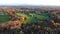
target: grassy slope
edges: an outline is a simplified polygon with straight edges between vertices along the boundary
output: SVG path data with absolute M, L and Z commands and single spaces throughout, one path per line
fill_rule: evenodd
M 21 18 L 27 17 L 27 19 L 23 21 L 25 22 L 23 23 L 29 23 L 27 22 L 33 23 L 31 22 L 36 22 L 36 19 L 34 17 L 30 17 L 29 15 L 22 13 L 16 13 L 17 15 L 23 17 Z
M 35 13 L 29 13 L 35 16 L 33 17 L 37 17 L 37 19 L 46 20 L 50 19 L 49 18 L 49 16 L 42 14 L 39 15 Z
M 15 14 L 18 16 L 22 16 L 22 18 L 27 17 L 26 21 L 25 19 L 24 22 L 25 23 L 30 23 L 28 22 L 33 23 L 37 22 L 37 19 L 46 20 L 50 18 L 49 17 L 45 15 L 39 15 L 35 13 L 31 13 L 27 14 L 21 13 L 20 12 Z M 35 15 L 33 16 L 29 16 L 29 14 Z M 37 18 L 36 20 L 35 18 L 36 16 Z

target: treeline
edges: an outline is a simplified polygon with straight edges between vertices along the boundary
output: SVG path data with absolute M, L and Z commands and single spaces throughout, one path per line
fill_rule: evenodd
M 51 27 L 47 25 L 48 26 L 42 26 L 45 24 L 41 25 L 40 26 L 41 22 L 40 24 L 38 23 L 27 23 L 29 24 L 24 25 L 26 24 L 20 24 L 22 25 L 21 28 L 13 29 L 0 28 L 0 34 L 60 34 L 60 31 L 54 28 L 56 27 L 53 26 Z

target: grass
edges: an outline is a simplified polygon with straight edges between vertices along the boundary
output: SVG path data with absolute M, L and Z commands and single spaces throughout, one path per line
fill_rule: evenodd
M 49 17 L 47 15 L 43 14 L 31 13 L 27 14 L 18 12 L 14 13 L 19 17 L 24 18 L 26 17 L 28 19 L 24 20 L 23 18 L 23 22 L 26 23 L 33 23 L 37 22 L 38 19 L 43 20 L 49 20 Z M 7 13 L 5 12 L 0 12 L 0 23 L 9 21 L 9 17 Z M 36 17 L 36 18 L 35 19 L 35 17 Z
M 9 21 L 9 18 L 6 12 L 0 12 L 0 23 L 6 22 Z
M 27 23 L 28 23 L 31 22 L 29 23 L 36 22 L 36 19 L 34 17 L 30 17 L 29 15 L 22 13 L 16 13 L 16 15 L 23 18 L 26 17 L 27 19 L 22 22 Z
M 43 15 L 43 14 L 39 15 L 35 13 L 29 13 L 29 14 L 20 13 L 20 12 L 16 13 L 17 16 L 24 18 L 25 17 L 27 18 L 26 20 L 23 21 L 24 23 L 34 23 L 37 22 L 37 19 L 41 19 L 41 20 L 48 20 L 50 18 L 47 15 Z M 31 17 L 30 15 L 32 15 Z M 37 17 L 35 18 L 35 17 Z M 38 18 L 36 19 L 36 18 Z
M 48 16 L 44 14 L 39 14 L 39 15 L 35 13 L 29 13 L 35 16 L 33 17 L 37 17 L 37 19 L 44 20 L 49 20 L 49 16 Z

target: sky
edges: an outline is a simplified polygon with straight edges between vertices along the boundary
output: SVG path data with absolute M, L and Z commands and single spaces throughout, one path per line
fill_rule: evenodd
M 60 0 L 0 0 L 0 5 L 42 5 L 53 6 L 60 6 Z

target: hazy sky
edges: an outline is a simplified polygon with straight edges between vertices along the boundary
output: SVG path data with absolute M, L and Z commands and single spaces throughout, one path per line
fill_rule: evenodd
M 60 0 L 0 0 L 0 5 L 51 5 L 60 6 Z

